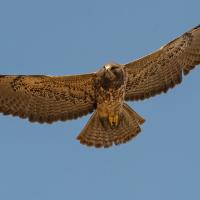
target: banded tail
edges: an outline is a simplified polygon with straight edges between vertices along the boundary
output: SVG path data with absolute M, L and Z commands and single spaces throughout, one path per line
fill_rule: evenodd
M 102 123 L 100 119 L 97 111 L 95 111 L 91 117 L 86 125 L 78 136 L 77 138 L 80 142 L 80 143 L 84 144 L 88 146 L 103 147 L 108 147 L 112 146 L 113 142 L 116 145 L 120 144 L 125 143 L 130 140 L 138 134 L 141 130 L 139 125 L 143 124 L 146 121 L 134 111 L 126 104 L 124 104 L 123 107 L 119 120 L 119 125 L 116 127 L 112 128 L 107 120 L 106 123 Z

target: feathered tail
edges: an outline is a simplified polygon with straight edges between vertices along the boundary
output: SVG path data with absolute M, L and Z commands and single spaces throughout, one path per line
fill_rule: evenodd
M 84 128 L 78 136 L 77 138 L 80 142 L 80 143 L 84 144 L 88 146 L 103 147 L 108 147 L 112 146 L 113 143 L 117 145 L 123 143 L 125 143 L 137 135 L 141 130 L 139 125 L 144 123 L 146 121 L 141 117 L 126 104 L 124 104 L 123 107 L 119 120 L 119 126 L 112 128 L 109 124 L 107 120 L 106 123 L 102 123 L 100 119 L 97 111 L 95 111 Z

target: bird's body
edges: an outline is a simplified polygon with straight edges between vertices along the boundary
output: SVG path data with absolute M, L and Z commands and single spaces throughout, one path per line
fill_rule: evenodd
M 97 71 L 96 86 L 96 91 L 97 111 L 102 121 L 109 121 L 110 125 L 113 126 L 117 126 L 119 120 L 119 116 L 121 112 L 124 100 L 127 80 L 127 75 L 123 69 L 123 67 L 117 64 L 109 64 L 104 66 L 98 73 Z
M 153 53 L 134 61 L 122 65 L 113 63 L 104 65 L 100 70 L 94 73 L 80 75 L 66 76 L 50 76 L 36 75 L 32 76 L 24 75 L 17 76 L 5 75 L 0 75 L 0 112 L 23 118 L 28 118 L 31 122 L 50 123 L 60 120 L 64 121 L 77 118 L 87 114 L 93 112 L 92 116 L 77 138 L 80 142 L 89 146 L 102 147 L 108 147 L 113 144 L 120 144 L 128 141 L 140 132 L 140 126 L 145 120 L 141 117 L 124 102 L 130 100 L 141 100 L 166 92 L 182 81 L 182 75 L 188 74 L 196 65 L 200 64 L 200 24 L 169 43 Z

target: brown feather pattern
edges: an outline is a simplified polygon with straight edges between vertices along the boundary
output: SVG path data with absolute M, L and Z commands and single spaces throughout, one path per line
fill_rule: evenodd
M 128 73 L 128 80 L 126 90 L 125 100 L 142 100 L 153 96 L 161 93 L 162 92 L 167 92 L 169 88 L 173 88 L 175 85 L 179 84 L 182 80 L 182 72 L 185 75 L 189 73 L 196 65 L 200 64 L 200 26 L 198 26 L 187 32 L 178 38 L 172 41 L 166 45 L 162 47 L 157 51 L 138 60 L 125 64 L 125 69 Z
M 51 123 L 58 120 L 62 120 L 75 119 L 82 116 L 87 114 L 93 111 L 95 107 L 95 98 L 93 80 L 95 76 L 94 74 L 85 74 L 87 75 L 64 76 L 60 77 L 40 76 L 0 76 L 0 112 L 6 115 L 9 114 L 23 118 L 29 118 L 30 122 Z
M 113 144 L 117 145 L 128 141 L 140 133 L 140 126 L 145 120 L 141 117 L 126 104 L 123 102 L 126 100 L 142 100 L 167 91 L 182 82 L 182 75 L 188 74 L 196 65 L 200 64 L 200 25 L 199 25 L 151 54 L 139 59 L 124 65 L 114 63 L 110 63 L 104 66 L 100 70 L 95 73 L 69 76 L 49 76 L 37 75 L 33 76 L 23 75 L 18 76 L 0 75 L 0 112 L 6 115 L 18 116 L 22 118 L 28 118 L 31 122 L 50 123 L 60 120 L 66 120 L 75 119 L 96 110 L 95 111 L 86 125 L 77 138 L 83 144 L 88 146 L 103 147 L 109 147 Z
M 143 124 L 146 121 L 134 111 L 126 104 L 124 104 L 120 119 L 120 123 L 118 127 L 112 128 L 111 128 L 108 123 L 107 126 L 103 126 L 99 118 L 98 112 L 94 112 L 90 119 L 84 128 L 78 136 L 77 139 L 81 142 L 79 143 L 84 144 L 88 146 L 102 147 L 106 148 L 112 146 L 112 144 L 118 145 L 127 142 L 138 135 L 138 134 L 141 130 L 139 125 Z

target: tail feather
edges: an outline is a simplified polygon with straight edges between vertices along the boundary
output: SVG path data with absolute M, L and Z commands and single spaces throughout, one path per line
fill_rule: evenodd
M 80 142 L 80 143 L 84 144 L 88 146 L 103 147 L 108 147 L 112 146 L 113 143 L 117 145 L 123 143 L 125 143 L 130 140 L 138 134 L 141 130 L 139 126 L 140 124 L 144 123 L 145 120 L 134 111 L 126 104 L 124 104 L 123 107 L 122 112 L 120 116 L 120 121 L 118 126 L 113 128 L 109 124 L 107 120 L 106 123 L 106 127 L 104 122 L 104 124 L 103 125 L 100 119 L 97 111 L 95 111 L 86 125 L 77 138 Z

